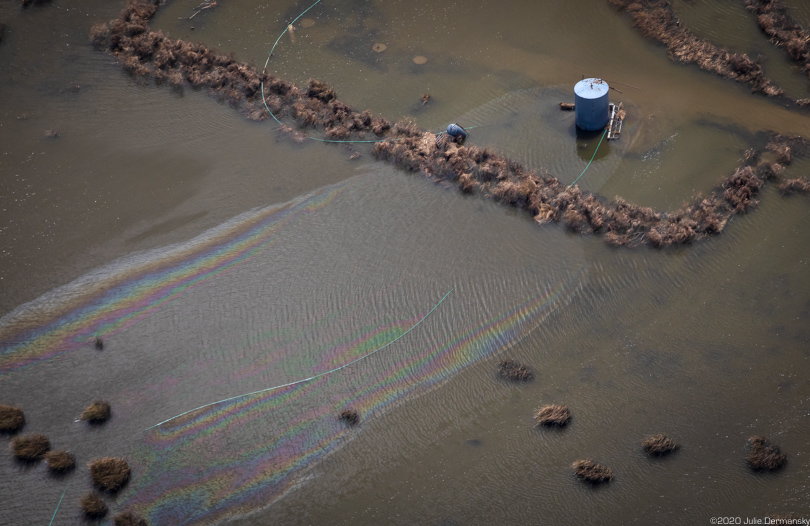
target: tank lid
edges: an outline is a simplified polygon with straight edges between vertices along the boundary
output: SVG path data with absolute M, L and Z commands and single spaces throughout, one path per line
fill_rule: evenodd
M 596 78 L 588 78 L 580 81 L 576 84 L 574 90 L 576 95 L 582 98 L 589 99 L 597 99 L 606 95 L 609 91 L 609 87 L 606 81 Z

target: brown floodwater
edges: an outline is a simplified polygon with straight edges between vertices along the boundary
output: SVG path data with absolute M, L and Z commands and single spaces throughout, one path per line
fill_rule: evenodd
M 761 517 L 778 513 L 810 518 L 810 234 L 810 197 L 784 197 L 768 185 L 751 213 L 733 217 L 722 234 L 690 246 L 665 250 L 612 248 L 600 236 L 574 235 L 560 225 L 537 226 L 528 215 L 374 160 L 367 144 L 293 143 L 270 119 L 256 123 L 201 91 L 134 78 L 87 42 L 91 25 L 117 17 L 119 2 L 54 2 L 23 10 L 16 1 L 0 3 L 0 183 L 0 402 L 24 408 L 27 431 L 48 434 L 53 448 L 73 451 L 78 468 L 63 478 L 49 475 L 43 464 L 18 464 L 7 449 L 0 457 L 0 524 L 82 524 L 78 499 L 92 488 L 85 463 L 98 456 L 125 456 L 133 470 L 128 486 L 105 499 L 113 514 L 129 508 L 155 524 L 514 524 L 708 524 L 712 516 Z M 300 85 L 315 77 L 333 86 L 343 101 L 394 121 L 409 114 L 421 128 L 439 131 L 454 121 L 470 128 L 469 144 L 492 147 L 530 167 L 571 183 L 592 158 L 599 138 L 576 136 L 572 113 L 558 110 L 582 75 L 608 78 L 629 114 L 620 140 L 601 145 L 579 185 L 599 194 L 669 211 L 707 192 L 738 166 L 745 150 L 770 131 L 810 137 L 809 114 L 784 108 L 740 85 L 670 61 L 664 48 L 644 40 L 605 2 L 431 2 L 323 0 L 281 38 L 267 70 Z M 199 1 L 171 0 L 157 12 L 152 28 L 228 52 L 261 68 L 278 36 L 311 2 L 222 1 L 189 19 Z M 672 5 L 695 34 L 760 58 L 768 75 L 793 98 L 810 94 L 810 80 L 761 34 L 740 0 L 677 1 Z M 764 434 L 787 454 L 787 466 L 775 473 L 753 473 L 746 465 L 746 439 Z M 602 487 L 587 487 L 573 478 L 571 463 L 587 457 L 613 468 L 615 479 Z M 573 421 L 562 430 L 533 428 L 534 410 L 551 402 L 570 406 Z M 669 458 L 649 459 L 641 450 L 643 436 L 664 432 L 683 446 Z M 532 366 L 535 380 L 515 385 L 497 379 L 497 363 L 507 357 Z M 91 428 L 75 419 L 96 398 L 110 401 L 114 418 Z M 795 159 L 783 176 L 808 176 L 810 160 Z M 337 416 L 348 407 L 359 411 L 360 423 L 349 429 Z M 801 23 L 810 24 L 806 3 L 786 1 Z

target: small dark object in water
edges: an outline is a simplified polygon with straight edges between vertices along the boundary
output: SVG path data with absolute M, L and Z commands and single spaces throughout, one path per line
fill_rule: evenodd
M 103 518 L 108 512 L 108 508 L 105 502 L 101 498 L 101 497 L 94 493 L 88 493 L 81 497 L 79 502 L 84 514 L 85 518 L 92 520 Z
M 420 99 L 421 100 L 423 105 L 427 104 L 431 99 L 431 96 L 427 93 L 426 93 L 422 95 Z
M 533 379 L 533 373 L 530 368 L 518 362 L 508 359 L 506 359 L 499 362 L 499 372 L 502 379 L 513 381 L 527 381 Z
M 339 420 L 343 421 L 349 426 L 355 426 L 359 421 L 359 413 L 355 410 L 349 409 L 341 412 L 339 416 Z
M 58 138 L 60 135 L 58 131 L 54 130 L 46 130 L 44 134 L 46 138 Z
M 552 427 L 553 426 L 564 427 L 570 422 L 571 416 L 569 408 L 563 405 L 546 405 L 538 410 L 535 414 L 536 425 Z
M 25 418 L 22 409 L 18 407 L 4 404 L 0 404 L 0 433 L 15 433 L 21 429 L 25 424 Z
M 774 471 L 779 469 L 785 465 L 786 461 L 786 455 L 782 454 L 779 447 L 770 443 L 766 437 L 762 436 L 753 436 L 749 438 L 750 451 L 747 458 L 747 462 L 750 468 L 756 471 Z
M 106 457 L 105 458 L 93 460 L 88 465 L 93 482 L 101 490 L 112 493 L 116 492 L 124 486 L 128 482 L 130 475 L 130 469 L 126 461 L 122 458 Z
M 10 446 L 15 457 L 19 460 L 27 462 L 31 462 L 39 460 L 43 458 L 50 448 L 50 443 L 47 437 L 42 434 L 31 434 L 14 438 L 11 442 Z
M 45 461 L 51 471 L 57 473 L 64 473 L 75 468 L 75 456 L 67 451 L 60 450 L 58 451 L 50 451 L 45 454 Z
M 595 485 L 612 480 L 613 476 L 612 469 L 599 464 L 590 459 L 576 461 L 571 465 L 577 478 L 584 481 Z
M 81 415 L 81 419 L 91 424 L 99 424 L 108 420 L 111 415 L 111 407 L 109 403 L 105 401 L 97 400 L 84 409 Z
M 642 447 L 646 453 L 652 456 L 664 456 L 678 449 L 681 446 L 663 434 L 656 434 L 645 438 L 642 442 Z
M 129 511 L 126 511 L 119 514 L 114 517 L 114 526 L 149 526 L 146 520 L 133 513 Z
M 96 349 L 99 350 L 103 350 L 104 348 L 104 343 L 102 339 L 103 338 L 97 337 L 96 336 L 94 344 Z
M 562 110 L 571 111 L 575 110 L 575 104 L 573 103 L 569 103 L 561 102 L 559 103 L 561 111 Z

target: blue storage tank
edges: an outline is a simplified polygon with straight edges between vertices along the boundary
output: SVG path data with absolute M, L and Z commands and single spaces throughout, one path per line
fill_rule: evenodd
M 583 130 L 592 131 L 600 130 L 607 126 L 609 119 L 609 102 L 608 97 L 609 87 L 606 81 L 595 78 L 590 78 L 582 80 L 575 85 L 575 116 L 576 126 Z

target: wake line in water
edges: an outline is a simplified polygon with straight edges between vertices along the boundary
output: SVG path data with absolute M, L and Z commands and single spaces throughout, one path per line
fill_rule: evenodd
M 270 505 L 300 484 L 310 468 L 342 447 L 355 431 L 341 423 L 336 417 L 339 411 L 348 405 L 369 419 L 406 399 L 434 388 L 472 364 L 491 356 L 522 339 L 539 325 L 553 309 L 569 300 L 583 274 L 582 269 L 545 285 L 526 297 L 480 319 L 452 323 L 450 332 L 438 340 L 414 331 L 418 337 L 404 349 L 396 348 L 354 365 L 360 375 L 323 375 L 309 381 L 223 402 L 152 429 L 141 443 L 128 457 L 138 475 L 129 485 L 119 503 L 122 508 L 131 509 L 153 524 L 216 524 Z
M 411 327 L 399 336 L 380 347 L 370 352 L 347 363 L 333 369 L 307 378 L 284 384 L 252 392 L 239 395 L 218 401 L 206 404 L 182 413 L 158 423 L 145 429 L 145 432 L 149 430 L 198 410 L 222 403 L 235 400 L 246 397 L 308 382 L 341 370 L 380 351 L 399 340 L 418 326 L 449 296 L 453 289 L 450 289 L 441 299 L 429 312 Z

